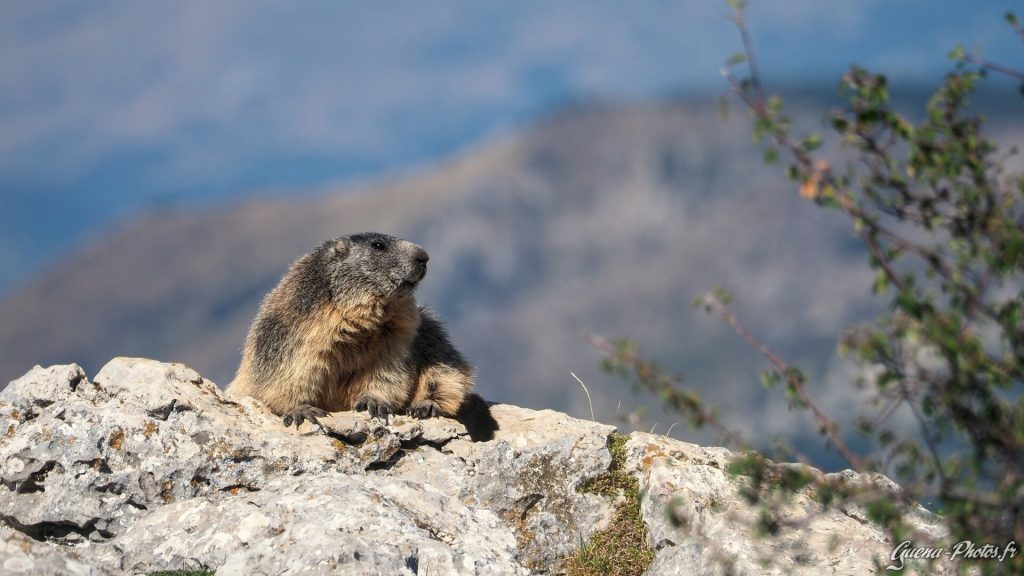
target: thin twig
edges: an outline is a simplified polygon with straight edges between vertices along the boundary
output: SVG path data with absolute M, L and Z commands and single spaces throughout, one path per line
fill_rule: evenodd
M 941 493 L 945 493 L 948 485 L 947 478 L 943 469 L 943 462 L 940 456 L 931 431 L 927 425 L 926 420 L 913 400 L 906 384 L 905 379 L 899 378 L 898 384 L 911 411 L 919 427 L 921 435 L 929 452 L 933 462 L 933 467 L 939 476 L 941 484 L 940 488 Z
M 757 64 L 756 55 L 746 22 L 741 9 L 734 10 L 733 20 L 740 33 L 741 39 L 747 59 L 748 66 L 751 73 L 750 77 L 752 86 L 756 93 L 759 103 L 764 101 L 758 65 Z
M 894 411 L 906 398 L 898 397 L 893 399 L 881 414 L 872 421 L 871 428 L 876 429 L 888 419 Z
M 980 57 L 971 55 L 966 55 L 963 60 L 976 65 L 981 68 L 1002 74 L 1024 84 L 1024 72 L 1007 66 L 997 64 Z
M 865 234 L 861 234 L 862 240 L 869 251 L 876 259 L 890 282 L 891 282 L 901 291 L 905 290 L 905 285 L 902 279 L 897 275 L 890 262 L 885 256 L 876 240 Z
M 730 446 L 745 450 L 750 449 L 750 445 L 744 440 L 740 434 L 732 430 L 723 424 L 715 412 L 700 405 L 687 408 L 692 411 L 692 417 L 708 425 L 717 432 L 720 437 Z M 634 353 L 629 351 L 619 350 L 616 346 L 600 335 L 592 334 L 586 337 L 593 346 L 607 357 L 630 367 L 636 372 L 646 363 Z M 691 415 L 682 409 L 675 410 L 685 416 Z M 671 386 L 666 382 L 659 384 L 667 387 Z
M 811 411 L 817 423 L 840 454 L 854 470 L 860 471 L 864 468 L 861 460 L 846 444 L 837 431 L 839 427 L 837 423 L 829 418 L 820 407 L 810 396 L 801 380 L 793 376 L 787 363 L 748 331 L 738 320 L 735 315 L 728 311 L 717 299 L 710 298 L 706 300 L 708 306 L 722 317 L 738 335 L 761 353 L 772 364 L 773 368 L 780 377 L 784 378 L 787 383 L 797 394 L 801 400 Z
M 570 374 L 583 388 L 587 396 L 588 402 L 590 409 L 592 421 L 596 421 L 593 407 L 590 394 L 585 385 L 580 378 L 576 376 L 574 372 L 570 372 Z

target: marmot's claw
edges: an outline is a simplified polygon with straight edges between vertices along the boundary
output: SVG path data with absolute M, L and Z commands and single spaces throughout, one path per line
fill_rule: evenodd
M 283 416 L 283 422 L 286 427 L 290 427 L 293 421 L 297 430 L 306 419 L 312 424 L 318 427 L 323 432 L 327 432 L 319 421 L 317 417 L 323 417 L 329 414 L 326 410 L 308 405 L 301 405 L 287 412 Z
M 355 406 L 355 411 L 367 411 L 371 417 L 384 419 L 386 421 L 388 420 L 388 416 L 393 412 L 392 408 L 383 402 L 372 398 L 363 398 L 358 400 Z
M 438 404 L 430 400 L 425 400 L 413 404 L 408 408 L 407 413 L 411 416 L 422 419 L 440 416 L 441 412 Z

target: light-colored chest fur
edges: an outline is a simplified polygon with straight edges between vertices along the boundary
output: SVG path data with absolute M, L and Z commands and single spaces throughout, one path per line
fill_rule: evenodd
M 301 362 L 292 363 L 293 377 L 305 377 L 317 388 L 320 406 L 330 411 L 351 409 L 359 397 L 368 392 L 373 392 L 376 397 L 385 397 L 397 404 L 406 404 L 413 389 L 415 375 L 410 373 L 409 362 L 410 346 L 420 322 L 419 312 L 413 300 L 409 299 L 387 306 L 376 305 L 371 302 L 351 302 L 341 306 L 333 304 L 322 308 L 304 322 L 300 356 L 309 360 L 308 364 Z

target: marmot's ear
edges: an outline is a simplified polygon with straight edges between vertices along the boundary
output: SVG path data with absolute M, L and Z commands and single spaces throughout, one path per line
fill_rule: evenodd
M 334 244 L 332 248 L 335 255 L 339 257 L 345 257 L 348 253 L 350 249 L 350 241 L 346 238 L 339 238 Z

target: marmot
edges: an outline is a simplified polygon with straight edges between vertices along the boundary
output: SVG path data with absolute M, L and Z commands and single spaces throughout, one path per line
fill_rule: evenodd
M 454 416 L 474 385 L 473 370 L 451 343 L 441 322 L 427 308 L 417 306 L 412 292 L 426 274 L 427 252 L 416 244 L 380 233 L 361 233 L 328 241 L 293 263 L 278 285 L 264 298 L 246 339 L 239 371 L 227 390 L 231 393 L 256 397 L 284 419 L 286 427 L 308 420 L 319 426 L 317 418 L 332 411 L 365 410 L 376 418 L 403 412 L 416 417 Z

